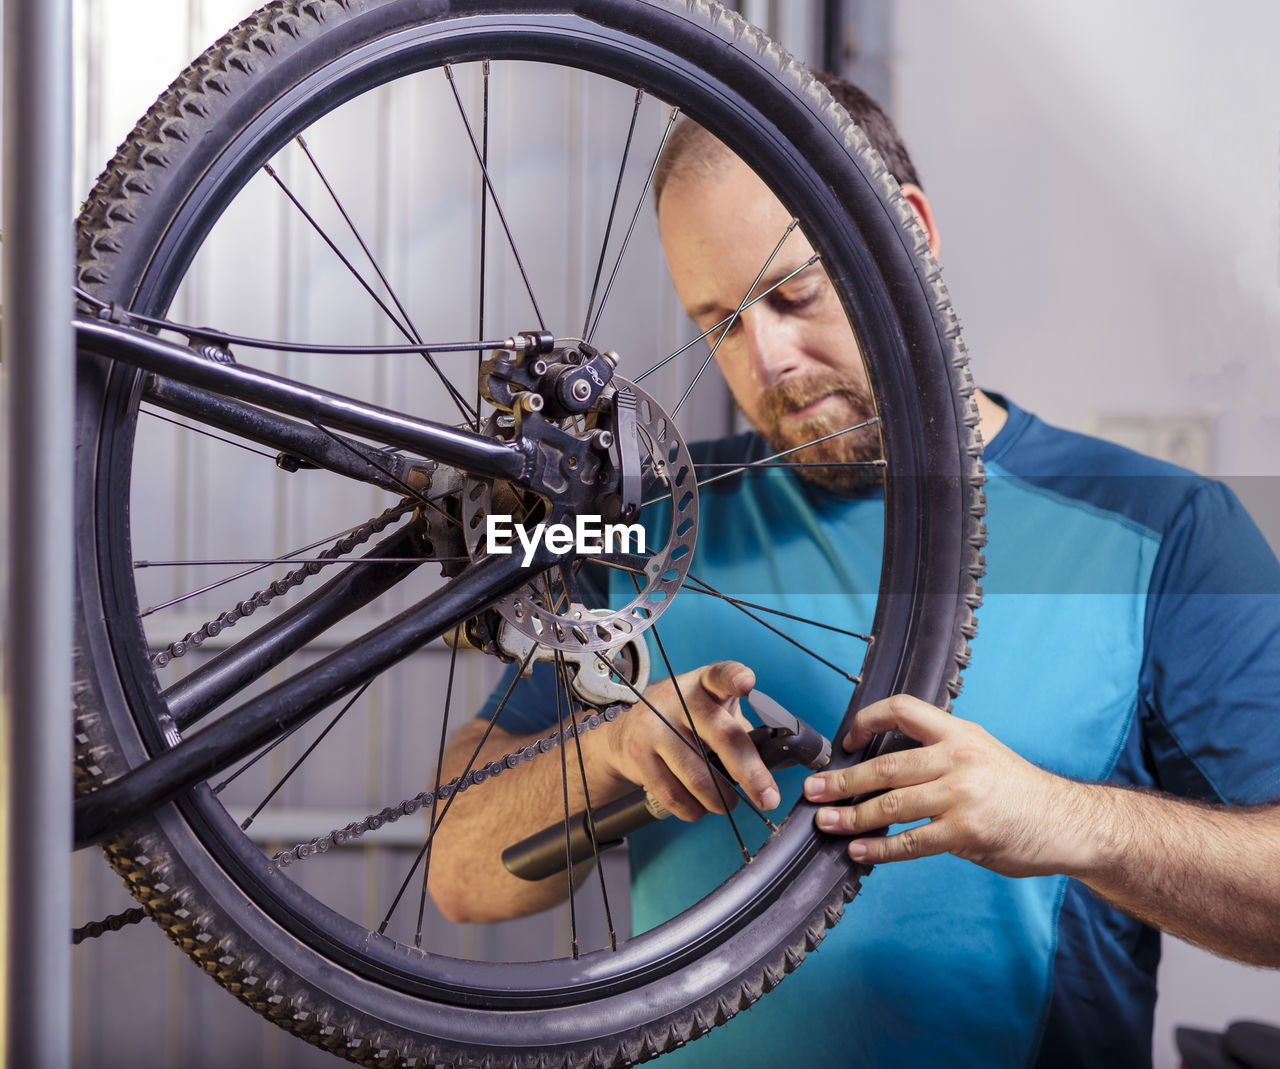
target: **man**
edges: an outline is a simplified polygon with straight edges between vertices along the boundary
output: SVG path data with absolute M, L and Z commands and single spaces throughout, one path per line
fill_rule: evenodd
M 755 1008 L 672 1057 L 671 1065 L 1140 1065 L 1149 1062 L 1159 927 L 1241 960 L 1280 965 L 1280 736 L 1274 718 L 1280 684 L 1280 565 L 1225 488 L 1117 448 L 1047 427 L 1006 400 L 979 395 L 989 496 L 986 597 L 970 670 L 953 716 L 902 696 L 863 709 L 844 745 L 853 752 L 875 733 L 898 728 L 922 746 L 837 773 L 770 775 L 751 750 L 739 701 L 757 683 L 827 731 L 848 700 L 849 680 L 742 626 L 686 593 L 658 625 L 703 738 L 762 810 L 799 789 L 819 804 L 880 791 L 870 802 L 819 808 L 818 827 L 849 838 L 850 857 L 877 865 L 848 916 L 805 965 Z M 866 629 L 877 577 L 881 504 L 876 489 L 836 464 L 863 459 L 870 442 L 848 434 L 802 459 L 832 462 L 808 478 L 745 478 L 730 488 L 707 487 L 694 574 L 855 631 Z M 696 454 L 701 462 L 744 462 L 861 422 L 869 410 L 858 351 L 825 277 L 815 266 L 744 311 L 715 352 L 736 401 L 760 434 L 709 444 Z M 639 706 L 582 739 L 592 803 L 598 805 L 642 783 L 687 824 L 668 821 L 632 839 L 635 930 L 660 922 L 717 884 L 737 853 L 721 827 L 723 804 L 705 770 L 656 718 Z M 667 151 L 658 181 L 659 223 L 674 283 L 687 312 L 704 330 L 735 310 L 788 225 L 789 215 L 753 174 L 705 133 L 687 125 Z M 563 879 L 532 886 L 509 877 L 497 860 L 518 810 L 533 830 L 563 817 L 558 763 L 533 762 L 522 779 L 499 780 L 438 838 L 432 894 L 457 919 L 493 919 L 544 907 L 563 895 Z M 828 83 L 887 159 L 937 256 L 938 228 L 905 150 L 881 109 L 846 82 Z M 535 695 L 504 715 L 490 751 L 507 752 L 555 722 Z M 804 264 L 812 250 L 795 231 L 770 266 L 761 287 Z M 827 634 L 804 638 L 828 662 L 845 663 L 848 639 Z M 683 715 L 670 680 L 662 680 L 645 696 L 677 723 Z M 484 729 L 480 722 L 460 732 L 447 760 L 461 765 Z M 885 838 L 866 833 L 906 824 Z

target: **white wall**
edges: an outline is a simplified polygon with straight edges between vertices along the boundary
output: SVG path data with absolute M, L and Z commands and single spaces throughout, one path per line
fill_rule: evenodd
M 1211 467 L 1224 474 L 1275 474 L 1280 435 L 1275 399 L 1280 391 L 1280 84 L 1273 46 L 1280 33 L 1280 8 L 1263 0 L 1234 0 L 1213 6 L 1179 0 L 1091 0 L 1054 6 L 1007 0 L 968 5 L 899 0 L 896 32 L 895 109 L 941 218 L 945 272 L 965 325 L 979 380 L 1003 389 L 1053 421 L 1080 428 L 1097 414 L 1129 411 L 1220 415 Z
M 1133 443 L 1180 455 L 1208 473 L 1228 475 L 1276 546 L 1280 544 L 1280 251 L 1280 8 L 1267 0 L 1082 0 L 1052 4 L 1005 0 L 969 4 L 898 0 L 896 7 L 893 110 L 932 198 L 942 230 L 944 271 L 964 327 L 977 379 L 1054 422 L 1078 429 L 1111 428 Z M 1157 1021 L 1157 1067 L 1176 1066 L 1170 1031 L 1176 1022 L 1216 1027 L 1242 1015 L 1280 1021 L 1280 974 L 1232 965 L 1180 944 L 1168 944 Z M 1171 435 L 1172 416 L 1191 439 Z

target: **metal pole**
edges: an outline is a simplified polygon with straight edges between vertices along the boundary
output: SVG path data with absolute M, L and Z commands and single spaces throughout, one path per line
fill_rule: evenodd
M 71 316 L 72 248 L 71 215 L 71 0 L 3 0 L 3 284 L 0 347 L 7 466 L 4 673 L 2 705 L 6 846 L 4 919 L 5 973 L 5 1052 L 10 1066 L 70 1066 L 71 978 L 71 725 L 72 501 L 74 350 Z

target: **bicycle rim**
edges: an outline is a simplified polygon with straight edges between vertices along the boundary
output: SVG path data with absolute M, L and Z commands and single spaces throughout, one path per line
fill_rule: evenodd
M 698 3 L 589 3 L 529 12 L 519 5 L 457 4 L 424 21 L 416 4 L 390 1 L 359 10 L 336 3 L 279 3 L 246 21 L 202 58 L 148 114 L 101 180 L 81 220 L 81 280 L 94 292 L 154 316 L 170 309 L 201 249 L 214 252 L 219 219 L 259 195 L 249 183 L 302 133 L 321 150 L 327 120 L 427 72 L 443 87 L 442 63 L 478 89 L 481 65 L 568 63 L 586 79 L 605 78 L 686 110 L 751 162 L 800 219 L 844 299 L 868 359 L 890 470 L 909 473 L 887 510 L 886 558 L 871 654 L 862 666 L 857 704 L 903 689 L 942 702 L 955 692 L 976 593 L 980 528 L 967 379 L 953 320 L 935 269 L 920 265 L 919 236 L 904 228 L 909 213 L 859 135 L 801 69 L 736 18 Z M 209 784 L 140 823 L 107 847 L 113 862 L 172 936 L 247 1003 L 312 1041 L 371 1064 L 438 1062 L 609 1064 L 643 1060 L 699 1035 L 777 983 L 819 939 L 855 892 L 860 873 L 843 859 L 842 844 L 816 838 L 801 805 L 748 866 L 693 909 L 612 949 L 554 962 L 495 964 L 417 950 L 411 942 L 378 934 L 303 879 L 284 878 L 265 850 L 243 834 Z M 163 643 L 138 624 L 145 600 L 136 577 L 141 541 L 130 528 L 128 487 L 144 478 L 156 438 L 139 413 L 150 387 L 135 372 L 84 359 L 79 402 L 82 450 L 94 459 L 76 471 L 79 499 L 95 503 L 79 516 L 80 657 L 78 783 L 88 790 L 168 746 L 162 689 L 172 684 L 148 648 Z M 519 285 L 512 283 L 496 336 L 534 325 Z M 298 543 L 376 514 L 385 495 L 364 510 L 322 515 Z M 925 435 L 925 424 L 948 428 L 937 440 Z M 647 121 L 659 131 L 667 113 L 662 109 Z M 302 324 L 323 336 L 333 323 Z

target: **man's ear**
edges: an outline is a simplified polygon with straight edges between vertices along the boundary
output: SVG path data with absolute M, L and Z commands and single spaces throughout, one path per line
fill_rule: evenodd
M 913 210 L 919 223 L 927 235 L 929 247 L 936 261 L 940 258 L 940 237 L 929 200 L 921 188 L 911 183 L 906 183 L 901 186 L 901 192 Z

